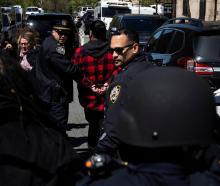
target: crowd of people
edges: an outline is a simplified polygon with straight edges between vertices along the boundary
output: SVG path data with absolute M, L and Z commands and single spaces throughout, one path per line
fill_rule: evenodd
M 95 20 L 89 26 L 89 42 L 73 51 L 69 48 L 70 26 L 64 22 L 54 25 L 50 36 L 39 45 L 39 33 L 29 28 L 19 30 L 16 46 L 6 42 L 0 54 L 0 112 L 1 116 L 0 133 L 0 185 L 45 186 L 101 185 L 175 186 L 220 185 L 219 146 L 219 119 L 216 112 L 213 94 L 207 82 L 193 73 L 174 67 L 156 67 L 146 60 L 145 54 L 140 50 L 138 34 L 134 31 L 123 28 L 115 31 L 107 41 L 105 24 L 99 20 Z M 79 101 L 84 109 L 85 117 L 89 124 L 88 137 L 88 145 L 92 155 L 84 164 L 84 160 L 73 148 L 66 133 L 68 123 L 69 103 L 73 101 L 73 80 L 76 81 L 79 94 Z

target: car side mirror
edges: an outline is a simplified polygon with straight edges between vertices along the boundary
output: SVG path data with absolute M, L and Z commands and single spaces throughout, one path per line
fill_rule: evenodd
M 148 52 L 152 50 L 152 46 L 149 42 L 145 47 L 145 52 Z

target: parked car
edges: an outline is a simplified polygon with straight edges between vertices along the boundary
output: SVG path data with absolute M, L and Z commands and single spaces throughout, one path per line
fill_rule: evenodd
M 178 66 L 190 71 L 194 72 L 198 74 L 207 79 L 210 85 L 213 90 L 220 88 L 220 34 L 220 25 L 216 25 L 215 26 L 216 22 L 212 23 L 208 22 L 202 22 L 201 20 L 189 18 L 178 18 L 170 20 L 160 27 L 152 34 L 145 47 L 145 50 L 147 53 L 148 60 L 159 66 Z
M 77 29 L 72 16 L 70 15 L 72 14 L 62 13 L 38 13 L 40 14 L 35 14 L 29 15 L 26 21 L 25 25 L 35 29 L 39 32 L 40 36 L 40 43 L 47 37 L 51 34 L 52 29 L 53 25 L 58 24 L 56 23 L 61 23 L 61 21 L 67 21 L 71 28 L 71 31 L 72 37 L 69 38 L 73 40 L 72 41 L 74 46 L 73 47 L 75 48 L 79 46 L 79 38 L 78 29 Z
M 20 5 L 13 5 L 15 6 L 10 6 L 0 7 L 1 32 L 2 32 L 1 37 L 1 41 L 7 41 L 13 44 L 14 43 L 16 43 L 16 34 L 18 29 L 22 28 L 22 9 Z
M 29 6 L 31 7 L 27 7 L 25 11 L 25 13 L 26 19 L 29 15 L 36 14 L 40 13 L 40 11 L 38 7 L 34 6 Z
M 153 32 L 160 26 L 165 22 L 169 19 L 168 18 L 164 16 L 157 15 L 131 14 L 125 14 L 121 15 L 115 15 L 112 20 L 108 31 L 108 37 L 112 34 L 110 33 L 117 29 L 122 28 L 134 29 L 138 32 L 139 36 L 140 42 L 141 47 L 145 46 L 148 39 Z

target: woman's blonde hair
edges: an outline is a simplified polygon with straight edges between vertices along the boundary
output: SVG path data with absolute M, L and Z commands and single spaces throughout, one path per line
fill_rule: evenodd
M 20 29 L 18 33 L 17 40 L 18 47 L 21 39 L 22 38 L 23 38 L 27 40 L 30 45 L 31 49 L 32 48 L 39 44 L 39 33 L 35 30 L 31 28 L 27 27 L 23 27 L 25 28 Z

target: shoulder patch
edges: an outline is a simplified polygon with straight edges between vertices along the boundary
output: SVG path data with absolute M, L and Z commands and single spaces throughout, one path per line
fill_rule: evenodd
M 65 48 L 61 46 L 58 46 L 56 49 L 57 53 L 62 54 L 60 55 L 65 55 Z
M 120 85 L 115 85 L 117 86 L 113 87 L 110 93 L 110 101 L 113 103 L 115 103 L 120 93 L 121 87 Z

